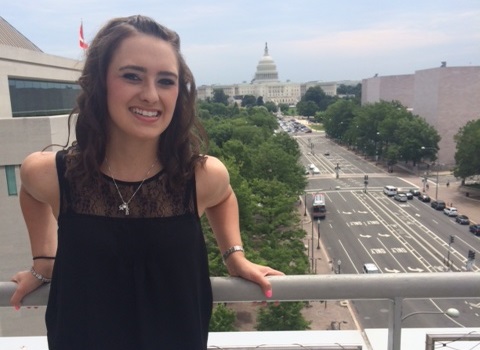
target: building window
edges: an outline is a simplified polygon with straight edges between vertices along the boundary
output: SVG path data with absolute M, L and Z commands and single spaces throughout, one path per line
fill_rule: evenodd
M 18 194 L 17 187 L 15 170 L 15 166 L 11 165 L 6 165 L 5 168 L 6 177 L 8 193 L 9 196 L 17 196 Z
M 9 88 L 13 117 L 51 116 L 50 115 L 68 114 L 72 110 L 76 103 L 76 99 L 81 89 L 79 85 L 75 83 L 18 79 L 16 78 L 9 78 Z

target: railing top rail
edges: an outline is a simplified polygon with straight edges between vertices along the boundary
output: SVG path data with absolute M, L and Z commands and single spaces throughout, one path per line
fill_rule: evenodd
M 273 301 L 298 301 L 356 299 L 435 298 L 474 298 L 480 296 L 480 273 L 470 272 L 443 272 L 439 273 L 410 273 L 366 275 L 350 274 L 276 276 L 270 278 L 273 289 Z M 259 287 L 252 283 L 239 278 L 227 277 L 211 277 L 215 302 L 236 302 L 263 301 L 265 298 Z M 45 285 L 24 299 L 23 305 L 46 305 L 48 297 L 49 285 Z M 0 282 L 0 307 L 10 306 L 10 298 L 17 286 L 12 282 Z

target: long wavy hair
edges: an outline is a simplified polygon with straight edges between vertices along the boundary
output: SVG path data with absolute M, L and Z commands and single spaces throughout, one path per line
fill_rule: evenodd
M 77 99 L 77 105 L 69 115 L 69 125 L 76 116 L 75 130 L 76 140 L 68 153 L 67 160 L 67 176 L 82 182 L 100 177 L 100 167 L 105 158 L 107 138 L 107 127 L 110 116 L 107 105 L 107 93 L 106 78 L 109 65 L 116 50 L 125 39 L 137 33 L 141 33 L 157 37 L 171 44 L 174 49 L 177 58 L 179 69 L 179 92 L 172 120 L 170 124 L 160 137 L 157 152 L 157 156 L 167 174 L 170 184 L 174 188 L 181 185 L 191 177 L 198 162 L 204 163 L 205 157 L 201 155 L 201 151 L 206 152 L 208 144 L 207 136 L 196 115 L 196 87 L 194 78 L 180 51 L 180 39 L 177 33 L 161 25 L 149 17 L 138 15 L 111 19 L 97 34 L 87 50 L 85 64 L 79 80 L 81 91 Z

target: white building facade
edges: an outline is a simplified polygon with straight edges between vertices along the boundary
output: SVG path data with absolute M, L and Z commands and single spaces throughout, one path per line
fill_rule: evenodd
M 319 82 L 314 81 L 306 83 L 280 82 L 277 68 L 273 59 L 269 54 L 267 42 L 266 42 L 263 56 L 259 59 L 254 77 L 250 83 L 235 84 L 229 85 L 202 85 L 197 88 L 198 98 L 204 100 L 208 98 L 212 98 L 214 90 L 221 89 L 227 95 L 238 101 L 245 95 L 252 95 L 257 98 L 262 97 L 264 102 L 272 102 L 276 104 L 283 104 L 294 105 L 298 103 L 307 90 L 311 87 L 320 86 L 327 95 L 336 96 L 337 83 Z

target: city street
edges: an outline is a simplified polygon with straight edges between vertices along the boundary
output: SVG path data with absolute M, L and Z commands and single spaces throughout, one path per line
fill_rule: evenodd
M 408 172 L 400 167 L 394 167 L 391 173 L 378 162 L 367 160 L 361 155 L 356 154 L 324 137 L 323 133 L 296 136 L 304 156 L 303 162 L 307 167 L 313 163 L 321 174 L 308 174 L 309 184 L 303 199 L 307 204 L 307 216 L 311 207 L 312 193 L 323 192 L 327 199 L 327 216 L 319 222 L 314 222 L 307 230 L 306 242 L 313 272 L 319 269 L 318 264 L 322 262 L 316 258 L 315 252 L 320 232 L 321 245 L 327 255 L 329 273 L 363 273 L 362 266 L 366 263 L 374 263 L 381 273 L 403 273 L 456 271 L 466 273 L 480 270 L 475 265 L 469 264 L 467 259 L 469 250 L 480 251 L 480 238 L 470 233 L 467 225 L 460 225 L 441 211 L 433 210 L 429 203 L 425 203 L 414 197 L 406 202 L 398 202 L 382 193 L 384 186 L 390 185 L 406 191 L 415 188 L 423 191 L 423 177 Z M 417 315 L 406 322 L 404 327 L 448 327 L 477 326 L 480 321 L 480 300 L 449 299 L 445 300 L 405 300 L 404 305 L 405 314 L 416 311 L 437 312 L 453 307 L 460 311 L 460 318 L 453 319 L 445 315 Z M 433 200 L 437 197 L 458 207 L 460 213 L 469 216 L 472 222 L 480 222 L 480 202 L 463 194 L 458 191 L 459 182 L 448 172 L 437 177 L 429 178 L 425 190 Z M 388 322 L 389 301 L 353 301 L 358 322 L 365 328 L 385 327 Z M 368 184 L 364 182 L 367 174 Z

